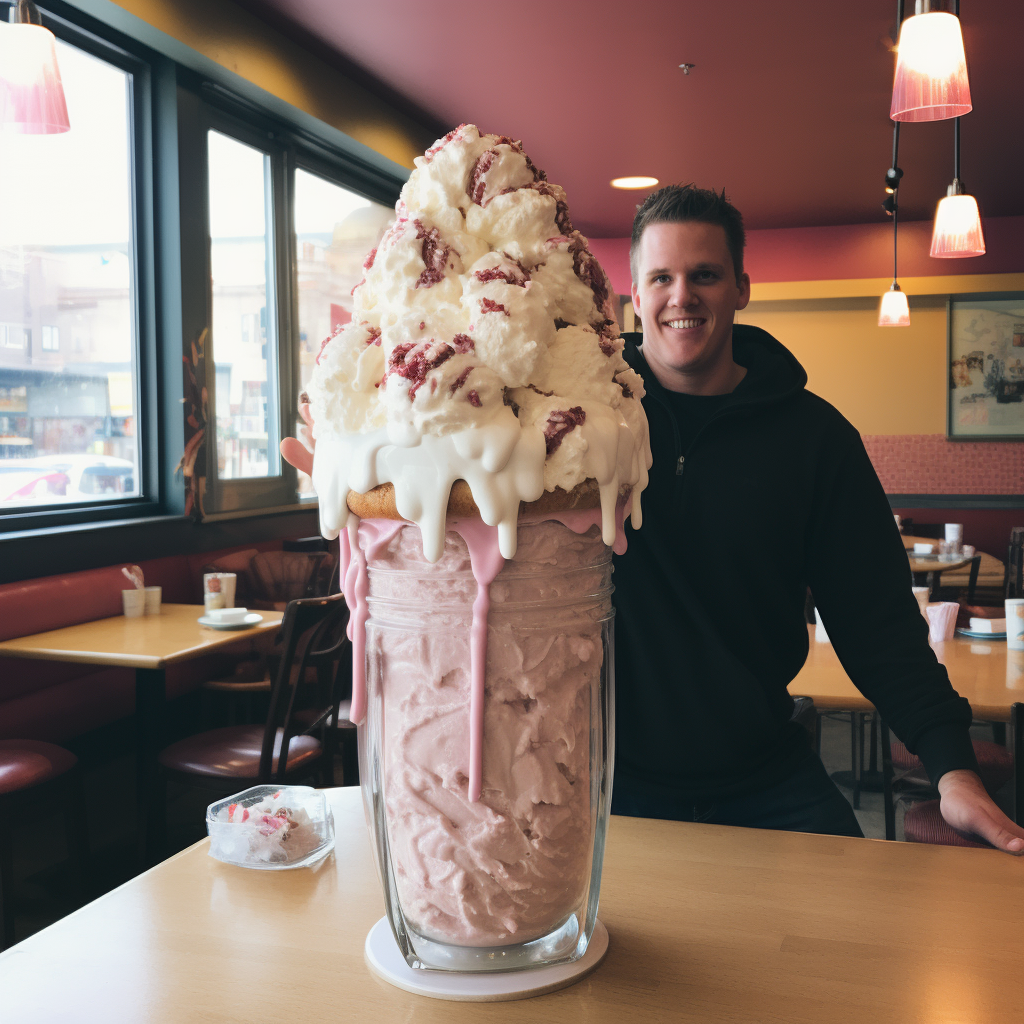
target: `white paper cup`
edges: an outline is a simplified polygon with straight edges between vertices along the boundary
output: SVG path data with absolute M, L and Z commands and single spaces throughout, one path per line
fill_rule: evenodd
M 162 593 L 162 587 L 158 586 L 149 586 L 144 588 L 144 613 L 147 615 L 159 615 L 161 611 Z
M 929 601 L 930 588 L 926 586 L 913 586 L 912 591 L 918 603 L 922 615 L 927 619 L 927 609 Z
M 132 618 L 143 616 L 145 609 L 145 595 L 144 590 L 135 588 L 122 591 L 123 611 L 125 617 Z
M 203 576 L 204 588 L 204 603 L 206 612 L 224 608 L 230 608 L 234 606 L 236 582 L 236 573 L 208 573 Z
M 947 523 L 945 526 L 945 539 L 958 545 L 962 544 L 963 536 L 963 524 Z
M 926 614 L 929 622 L 929 641 L 940 643 L 953 639 L 955 633 L 956 621 L 960 606 L 955 602 L 936 602 L 928 605 Z
M 819 611 L 815 607 L 815 641 L 821 643 L 830 643 L 825 627 L 821 619 Z
M 1007 649 L 1017 651 L 1024 651 L 1024 598 L 1005 599 L 1005 610 L 1007 634 Z

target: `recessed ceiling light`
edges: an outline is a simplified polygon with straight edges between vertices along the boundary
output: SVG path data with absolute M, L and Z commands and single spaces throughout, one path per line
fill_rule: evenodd
M 612 179 L 611 186 L 620 189 L 636 189 L 651 188 L 659 183 L 657 178 L 646 176 L 628 176 Z

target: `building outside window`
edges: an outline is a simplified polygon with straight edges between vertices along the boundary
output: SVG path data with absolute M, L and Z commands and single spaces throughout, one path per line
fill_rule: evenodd
M 139 496 L 138 389 L 131 135 L 131 73 L 58 39 L 56 49 L 73 130 L 60 135 L 3 135 L 5 175 L 12 181 L 30 182 L 34 196 L 45 197 L 45 202 L 5 202 L 0 220 L 0 511 Z M 61 351 L 60 337 L 71 339 L 70 351 Z
M 378 244 L 387 225 L 394 216 L 392 208 L 363 197 L 302 168 L 296 168 L 294 189 L 294 226 L 297 275 L 299 390 L 304 390 L 314 369 L 323 341 L 351 318 L 353 304 L 352 289 L 362 280 L 365 257 Z M 314 493 L 309 476 L 298 473 L 298 494 L 300 498 L 312 497 Z

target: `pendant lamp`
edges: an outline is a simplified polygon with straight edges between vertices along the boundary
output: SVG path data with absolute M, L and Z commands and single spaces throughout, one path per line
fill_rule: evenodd
M 965 53 L 959 17 L 959 0 L 954 0 L 954 13 L 946 11 L 944 0 L 916 0 L 914 15 L 904 21 L 900 28 L 890 116 L 894 121 L 929 121 L 946 119 L 963 115 L 972 109 Z
M 986 252 L 978 204 L 974 197 L 964 192 L 960 176 L 960 118 L 954 122 L 954 179 L 948 188 L 946 197 L 941 199 L 937 207 L 930 252 L 931 256 L 937 258 L 962 258 L 982 255 Z
M 27 134 L 48 134 L 68 131 L 70 127 L 56 54 L 56 41 L 52 32 L 42 26 L 39 12 L 32 0 L 18 0 L 9 10 L 10 25 L 0 25 L 0 128 L 8 132 Z
M 910 326 L 909 306 L 906 294 L 901 290 L 897 281 L 898 227 L 898 192 L 903 172 L 898 166 L 898 158 L 900 123 L 896 121 L 893 132 L 893 147 L 892 164 L 885 174 L 885 189 L 886 195 L 882 205 L 887 215 L 893 218 L 893 280 L 890 289 L 883 294 L 879 310 L 878 327 Z

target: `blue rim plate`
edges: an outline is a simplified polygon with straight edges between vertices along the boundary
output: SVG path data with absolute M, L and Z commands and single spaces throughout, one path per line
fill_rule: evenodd
M 957 635 L 973 639 L 1002 640 L 1007 640 L 1007 632 L 997 632 L 993 633 L 977 631 L 964 628 L 956 628 Z

